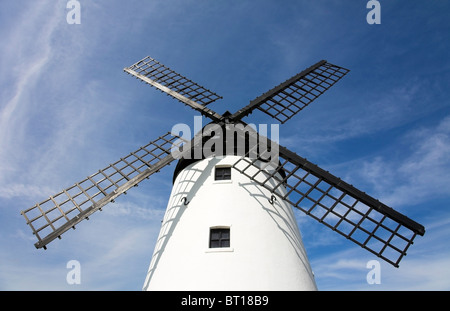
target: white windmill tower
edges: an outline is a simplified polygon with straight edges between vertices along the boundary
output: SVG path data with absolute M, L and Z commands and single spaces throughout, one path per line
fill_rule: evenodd
M 189 141 L 169 132 L 81 181 L 22 212 L 38 241 L 34 246 L 45 249 L 46 245 L 134 186 L 174 161 L 178 160 L 174 175 L 174 183 L 148 272 L 144 284 L 144 290 L 316 290 L 316 285 L 293 213 L 293 206 L 365 249 L 397 267 L 416 236 L 425 234 L 424 227 L 282 146 L 247 126 L 242 119 L 257 109 L 284 123 L 322 94 L 348 73 L 347 69 L 322 61 L 301 72 L 254 100 L 237 112 L 220 115 L 206 106 L 221 97 L 175 72 L 150 57 L 146 58 L 123 70 L 166 93 L 211 119 L 212 123 L 206 126 Z
M 257 139 L 257 132 L 239 122 L 240 127 L 231 123 L 223 126 L 205 127 L 204 131 L 211 131 L 210 139 L 203 142 L 201 158 L 195 158 L 195 150 L 188 159 L 180 159 L 174 173 L 174 182 L 170 198 L 144 286 L 146 290 L 314 290 L 316 286 L 291 205 L 283 200 L 277 200 L 270 191 L 261 186 L 250 178 L 232 168 L 239 163 L 241 156 L 252 151 L 251 135 Z M 265 156 L 265 161 L 259 160 L 258 169 L 254 169 L 252 173 L 258 173 L 260 169 L 272 174 L 279 164 L 275 149 L 257 150 L 256 139 L 252 145 L 258 153 L 254 158 Z M 286 177 L 282 171 L 277 176 L 277 180 L 273 179 L 272 184 Z M 213 140 L 215 143 L 209 145 L 213 150 L 206 145 Z

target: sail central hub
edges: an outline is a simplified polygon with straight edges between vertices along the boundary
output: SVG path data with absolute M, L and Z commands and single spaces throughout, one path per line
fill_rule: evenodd
M 201 160 L 212 157 L 217 157 L 229 155 L 246 157 L 254 159 L 258 159 L 264 162 L 269 162 L 274 161 L 275 167 L 279 165 L 278 152 L 278 144 L 271 143 L 273 141 L 278 142 L 278 129 L 274 130 L 272 125 L 271 134 L 271 140 L 267 136 L 267 124 L 259 125 L 259 132 L 255 125 L 242 122 L 224 123 L 220 124 L 212 122 L 204 126 L 194 137 L 198 137 L 198 141 L 193 143 L 196 145 L 191 149 L 190 153 L 184 154 L 179 160 L 174 173 L 174 181 L 180 171 L 189 165 Z

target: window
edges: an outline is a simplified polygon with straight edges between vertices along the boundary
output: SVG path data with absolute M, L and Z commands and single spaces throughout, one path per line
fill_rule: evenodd
M 231 167 L 216 167 L 215 170 L 215 180 L 231 180 Z
M 210 231 L 210 240 L 209 247 L 212 248 L 221 248 L 230 247 L 230 228 L 211 228 Z

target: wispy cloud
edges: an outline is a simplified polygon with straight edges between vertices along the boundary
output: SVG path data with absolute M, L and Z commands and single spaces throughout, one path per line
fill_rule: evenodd
M 10 70 L 3 70 L 0 79 L 1 83 L 10 87 L 2 89 L 1 95 L 2 103 L 0 107 L 0 169 L 8 171 L 11 159 L 15 157 L 15 149 L 24 139 L 27 116 L 32 100 L 32 93 L 38 80 L 42 78 L 43 70 L 48 63 L 52 54 L 51 41 L 58 18 L 55 14 L 55 7 L 46 3 L 29 7 L 29 11 L 25 13 L 26 18 L 16 22 L 16 26 L 9 26 L 13 30 L 1 52 L 4 66 L 1 66 Z M 23 40 L 32 34 L 38 36 L 41 40 Z M 37 33 L 35 28 L 36 24 L 42 25 Z
M 0 198 L 4 198 L 9 199 L 17 197 L 29 197 L 33 198 L 38 197 L 42 195 L 42 193 L 51 193 L 54 189 L 44 186 L 38 186 L 33 184 L 11 183 L 12 184 L 3 185 L 0 189 Z
M 128 201 L 121 200 L 124 202 L 116 204 L 112 208 L 105 209 L 105 213 L 110 214 L 116 217 L 135 217 L 144 220 L 162 220 L 164 213 L 163 205 L 158 209 L 154 207 L 152 208 L 146 208 L 142 207 L 142 203 L 138 204 Z M 148 197 L 146 197 L 146 201 L 150 201 Z
M 414 130 L 406 135 L 401 143 L 401 148 L 405 148 L 405 152 L 402 153 L 403 159 L 388 158 L 385 156 L 378 156 L 373 159 L 365 159 L 357 166 L 361 168 L 357 176 L 365 182 L 371 184 L 377 195 L 382 196 L 383 200 L 393 205 L 417 204 L 428 198 L 450 194 L 450 189 L 448 185 L 450 181 L 450 117 L 446 116 L 441 122 L 434 127 L 423 128 Z
M 107 126 L 99 130 L 99 125 L 114 121 L 108 119 L 108 103 L 111 99 L 102 94 L 102 84 L 95 75 L 86 77 L 83 73 L 91 47 L 101 33 L 95 25 L 96 19 L 91 19 L 93 31 L 88 31 L 80 25 L 70 27 L 65 20 L 67 11 L 64 2 L 43 1 L 38 4 L 27 6 L 22 13 L 26 18 L 16 20 L 14 26 L 8 26 L 13 30 L 1 51 L 3 66 L 12 70 L 0 73 L 0 82 L 11 87 L 1 89 L 0 120 L 0 183 L 2 187 L 0 197 L 9 198 L 16 196 L 38 196 L 41 189 L 46 193 L 54 193 L 76 181 L 62 178 L 71 174 L 80 179 L 94 172 L 87 170 L 82 174 L 78 174 L 66 164 L 89 153 L 92 162 L 107 154 L 111 146 L 106 144 L 98 146 L 93 153 L 92 146 L 108 132 Z M 89 6 L 90 12 L 101 11 L 98 5 Z M 101 167 L 107 166 L 106 160 Z M 120 114 L 120 105 L 116 114 Z M 82 4 L 85 9 L 89 4 Z
M 367 267 L 368 261 L 378 259 L 356 246 L 352 247 L 344 247 L 338 251 L 330 251 L 326 256 L 318 257 L 311 262 L 320 290 L 446 290 L 450 289 L 450 249 L 442 244 L 443 237 L 448 236 L 449 232 L 448 221 L 437 220 L 428 225 L 428 233 L 422 238 L 417 240 L 401 263 L 398 269 L 380 260 L 381 284 L 368 284 L 366 277 L 372 267 Z M 436 251 L 440 252 L 440 256 L 435 256 Z
M 119 288 L 127 288 L 131 290 L 139 290 L 144 281 L 145 273 L 149 265 L 160 222 L 155 220 L 143 219 L 136 215 L 115 215 L 105 211 L 94 215 L 91 220 L 78 225 L 76 230 L 72 230 L 64 235 L 61 240 L 56 241 L 45 251 L 41 249 L 37 250 L 32 246 L 29 236 L 21 232 L 15 233 L 15 242 L 8 251 L 0 253 L 0 287 L 4 290 L 113 290 Z M 77 260 L 81 266 L 81 285 L 69 285 L 66 281 L 66 276 L 69 271 L 66 266 L 68 260 Z M 5 243 L 4 239 L 11 239 L 13 235 L 10 234 L 1 238 L 1 243 Z
M 362 88 L 370 87 L 357 78 L 352 77 L 352 71 L 346 77 L 314 102 L 294 118 L 302 119 L 297 123 L 293 122 L 283 125 L 280 144 L 295 148 L 302 145 L 302 151 L 312 155 L 318 156 L 332 152 L 336 148 L 336 144 L 356 139 L 360 139 L 396 128 L 421 117 L 424 110 L 430 111 L 444 105 L 440 102 L 430 102 L 425 108 L 423 104 L 431 88 L 438 90 L 439 86 L 430 86 L 429 81 L 421 80 L 414 76 L 402 84 L 393 83 L 380 89 L 379 85 L 373 92 L 361 92 Z M 359 93 L 347 87 L 345 83 L 359 84 Z

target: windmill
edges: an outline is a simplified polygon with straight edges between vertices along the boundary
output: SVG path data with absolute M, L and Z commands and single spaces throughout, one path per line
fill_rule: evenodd
M 397 267 L 418 233 L 423 236 L 426 228 L 272 140 L 247 125 L 242 119 L 256 110 L 261 111 L 283 124 L 316 99 L 347 74 L 349 70 L 323 60 L 306 69 L 253 100 L 246 106 L 233 113 L 218 114 L 207 106 L 222 97 L 179 74 L 149 56 L 124 69 L 127 73 L 169 95 L 208 118 L 212 121 L 189 140 L 169 132 L 108 166 L 26 210 L 21 211 L 37 240 L 34 247 L 46 249 L 47 244 L 78 224 L 128 190 L 175 161 L 173 186 L 159 235 L 144 284 L 144 289 L 211 289 L 307 289 L 316 289 L 314 278 L 293 213 L 293 208 L 298 209 L 337 233 L 396 267 Z

